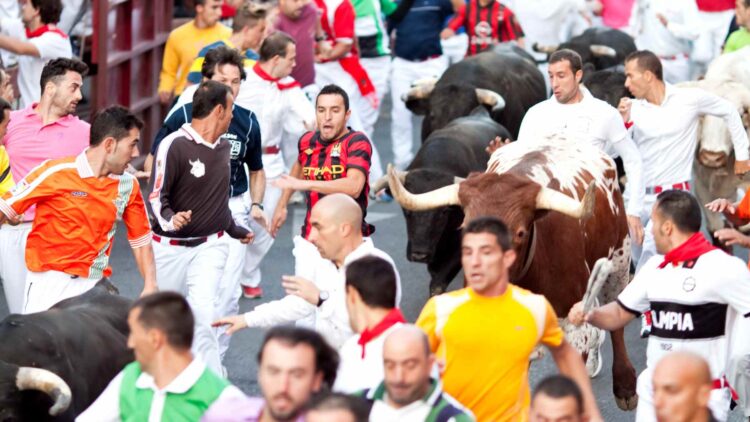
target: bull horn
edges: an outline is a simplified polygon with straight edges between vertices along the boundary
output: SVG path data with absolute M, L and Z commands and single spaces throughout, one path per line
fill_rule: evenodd
M 555 52 L 559 48 L 559 44 L 553 45 L 543 45 L 538 43 L 534 43 L 532 47 L 532 49 L 536 52 L 550 54 Z
M 503 97 L 499 94 L 491 90 L 486 89 L 476 88 L 475 91 L 476 91 L 477 99 L 481 104 L 487 105 L 491 107 L 493 112 L 502 111 L 505 107 L 505 101 Z
M 595 183 L 591 183 L 586 190 L 582 200 L 578 201 L 560 192 L 543 186 L 536 197 L 536 208 L 556 211 L 574 218 L 583 219 L 588 219 L 592 214 L 594 210 L 595 200 Z
M 399 204 L 405 209 L 413 211 L 425 211 L 445 206 L 456 205 L 460 205 L 458 194 L 459 184 L 454 184 L 437 189 L 433 191 L 421 194 L 412 194 L 405 189 L 392 165 L 388 164 L 388 179 L 391 192 Z
M 616 58 L 617 54 L 616 50 L 611 47 L 605 45 L 595 44 L 590 45 L 590 50 L 593 55 L 597 57 L 605 57 Z
M 388 186 L 388 177 L 389 176 L 385 175 L 380 178 L 372 185 L 371 190 L 372 192 L 376 193 Z M 408 171 L 400 171 L 396 170 L 397 177 L 401 182 L 402 184 L 405 183 L 406 176 L 408 175 Z
M 30 367 L 20 367 L 17 373 L 16 380 L 16 386 L 20 391 L 29 390 L 37 390 L 45 393 L 53 399 L 54 403 L 49 410 L 50 416 L 57 416 L 67 410 L 71 402 L 72 394 L 69 386 L 63 379 L 54 373 L 46 369 Z
M 401 99 L 405 102 L 413 100 L 427 99 L 430 95 L 433 90 L 438 79 L 433 77 L 434 78 L 425 78 L 417 80 L 412 83 L 412 87 L 404 94 L 402 95 Z
M 457 184 L 462 182 L 466 180 L 466 179 L 461 177 L 455 176 L 454 177 L 454 183 Z

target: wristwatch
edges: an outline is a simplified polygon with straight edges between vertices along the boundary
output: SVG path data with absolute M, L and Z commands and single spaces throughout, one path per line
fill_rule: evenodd
M 327 300 L 329 299 L 329 292 L 324 290 L 321 290 L 319 293 L 319 299 L 317 305 L 319 307 Z
M 262 203 L 254 202 L 251 205 L 251 209 L 253 205 L 254 206 L 258 206 L 262 211 L 264 211 L 264 207 Z

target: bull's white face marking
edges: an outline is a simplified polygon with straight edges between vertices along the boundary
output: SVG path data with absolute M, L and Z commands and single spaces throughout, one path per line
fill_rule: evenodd
M 592 145 L 570 139 L 563 135 L 553 135 L 544 139 L 529 141 L 514 142 L 495 151 L 490 158 L 488 165 L 488 170 L 500 174 L 509 170 L 527 158 L 528 153 L 539 151 L 547 158 L 547 163 L 532 163 L 530 179 L 542 186 L 549 187 L 552 180 L 557 180 L 560 185 L 560 190 L 577 200 L 581 200 L 584 191 L 587 186 L 586 180 L 591 176 L 598 189 L 605 193 L 610 208 L 615 216 L 620 212 L 614 201 L 614 192 L 619 189 L 616 178 L 616 168 L 614 162 L 609 156 Z

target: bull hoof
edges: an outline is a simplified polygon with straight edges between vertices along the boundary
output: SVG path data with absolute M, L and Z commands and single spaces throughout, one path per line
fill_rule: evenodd
M 624 411 L 631 411 L 636 409 L 638 402 L 638 396 L 637 394 L 627 398 L 615 398 L 618 408 Z

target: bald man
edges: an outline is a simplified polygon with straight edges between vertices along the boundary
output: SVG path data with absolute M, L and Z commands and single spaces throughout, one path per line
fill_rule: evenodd
M 412 421 L 447 422 L 466 422 L 475 420 L 471 412 L 442 390 L 441 382 L 430 375 L 436 359 L 431 352 L 426 334 L 419 328 L 410 324 L 404 324 L 395 329 L 386 337 L 383 348 L 384 381 L 377 386 L 363 391 L 360 395 L 372 403 L 369 422 Z
M 688 352 L 674 352 L 662 358 L 655 367 L 652 378 L 654 411 L 659 422 L 703 422 L 716 421 L 708 406 L 713 386 L 712 378 L 708 364 L 702 357 Z
M 376 248 L 370 238 L 362 235 L 362 215 L 360 207 L 350 196 L 343 194 L 331 194 L 320 199 L 312 209 L 310 217 L 311 228 L 308 239 L 316 248 L 323 259 L 307 272 L 309 279 L 297 276 L 282 276 L 282 284 L 287 294 L 284 298 L 257 306 L 254 310 L 244 314 L 222 318 L 215 322 L 214 326 L 227 325 L 229 334 L 248 327 L 268 327 L 314 317 L 314 328 L 336 349 L 340 348 L 347 339 L 353 335 L 345 302 L 345 271 L 348 263 L 365 256 L 376 256 L 385 260 L 395 268 L 393 261 L 386 253 Z M 396 303 L 400 302 L 400 283 L 398 284 Z

